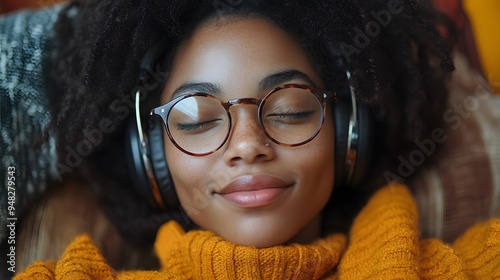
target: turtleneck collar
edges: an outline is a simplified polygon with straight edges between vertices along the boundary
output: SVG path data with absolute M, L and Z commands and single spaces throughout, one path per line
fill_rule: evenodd
M 349 275 L 362 278 L 374 276 L 383 271 L 389 275 L 418 275 L 418 226 L 418 217 L 416 206 L 408 189 L 401 184 L 392 184 L 377 191 L 354 221 L 349 236 L 349 245 L 347 250 L 347 237 L 341 234 L 334 234 L 309 244 L 294 244 L 260 249 L 248 246 L 242 246 L 226 241 L 212 232 L 199 230 L 186 232 L 175 222 L 169 222 L 159 230 L 155 247 L 164 271 L 179 275 L 185 275 L 190 279 L 318 279 L 342 277 Z M 388 263 L 390 268 L 386 269 Z
M 162 270 L 184 275 L 191 279 L 316 279 L 325 277 L 336 273 L 337 266 L 346 248 L 346 237 L 341 234 L 334 234 L 306 245 L 296 244 L 266 248 L 258 248 L 250 246 L 242 246 L 224 240 L 220 237 L 211 232 L 198 230 L 185 233 L 177 223 L 172 221 L 166 224 L 159 230 L 155 246 L 162 265 Z

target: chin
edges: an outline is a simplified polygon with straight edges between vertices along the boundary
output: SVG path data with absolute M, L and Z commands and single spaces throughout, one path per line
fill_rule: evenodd
M 210 231 L 221 237 L 226 241 L 245 246 L 251 246 L 259 248 L 264 248 L 294 243 L 306 244 L 311 242 L 319 236 L 320 231 L 321 215 L 313 213 L 303 213 L 300 215 L 288 207 L 274 207 L 262 209 L 241 209 L 229 211 L 226 208 L 218 209 L 214 207 L 206 207 L 208 208 L 190 217 L 200 228 Z
M 252 220 L 241 224 L 235 228 L 222 230 L 218 235 L 222 237 L 225 240 L 243 246 L 253 246 L 259 248 L 264 248 L 282 245 L 290 242 L 297 234 L 289 225 L 266 221 L 267 222 L 258 221 L 257 223 L 253 218 Z

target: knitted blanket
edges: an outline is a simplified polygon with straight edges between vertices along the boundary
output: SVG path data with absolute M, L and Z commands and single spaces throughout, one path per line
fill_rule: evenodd
M 50 8 L 32 11 L 23 11 L 0 17 L 0 113 L 1 117 L 0 134 L 0 154 L 1 158 L 0 179 L 0 224 L 5 225 L 10 217 L 9 222 L 19 217 L 27 207 L 36 197 L 47 189 L 49 182 L 58 178 L 56 163 L 57 159 L 54 136 L 49 135 L 49 141 L 36 148 L 35 143 L 41 136 L 51 119 L 49 111 L 46 84 L 43 76 L 45 62 L 51 55 L 55 39 L 54 24 L 63 5 L 57 5 Z M 4 242 L 10 231 L 6 226 L 1 226 L 0 231 L 0 245 Z

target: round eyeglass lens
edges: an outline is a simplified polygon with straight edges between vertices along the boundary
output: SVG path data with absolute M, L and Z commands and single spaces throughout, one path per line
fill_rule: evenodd
M 280 143 L 290 145 L 296 145 L 301 144 L 310 140 L 318 133 L 323 121 L 323 108 L 322 103 L 315 94 L 306 89 L 298 88 L 285 88 L 274 92 L 267 96 L 262 105 L 260 116 L 264 127 L 269 137 Z
M 192 96 L 181 100 L 172 107 L 167 118 L 167 127 L 175 144 L 185 151 L 195 154 L 202 154 L 209 153 L 219 148 L 229 134 L 229 119 L 226 111 L 218 99 L 210 96 Z

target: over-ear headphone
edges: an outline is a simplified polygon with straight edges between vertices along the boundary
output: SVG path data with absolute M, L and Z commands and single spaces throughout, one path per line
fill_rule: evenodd
M 135 94 L 134 98 L 135 102 L 135 117 L 128 124 L 126 132 L 126 140 L 128 144 L 126 147 L 127 164 L 131 173 L 133 187 L 138 194 L 151 205 L 155 208 L 171 211 L 180 211 L 185 216 L 180 206 L 170 174 L 165 155 L 163 129 L 163 125 L 158 118 L 153 118 L 149 120 L 149 125 L 146 131 L 143 131 L 139 103 L 142 94 L 148 94 L 139 90 Z M 158 63 L 168 45 L 167 40 L 159 40 L 144 56 L 140 65 L 139 80 L 139 84 L 144 85 L 148 83 L 152 78 L 150 74 Z M 181 223 L 185 224 L 187 219 L 184 219 Z M 146 90 L 146 85 L 141 90 Z
M 368 108 L 357 100 L 353 84 L 350 70 L 345 58 L 339 51 L 338 47 L 328 46 L 331 55 L 337 69 L 342 69 L 345 74 L 344 78 L 346 86 L 341 89 L 336 91 L 339 97 L 339 103 L 333 104 L 333 109 L 335 132 L 335 187 L 357 186 L 361 184 L 366 177 L 371 160 L 372 150 L 371 144 L 372 138 L 372 118 Z
M 366 174 L 369 165 L 371 152 L 371 120 L 367 107 L 358 102 L 355 95 L 355 89 L 352 85 L 350 72 L 344 57 L 332 46 L 329 50 L 337 66 L 344 70 L 347 87 L 341 92 L 337 92 L 339 99 L 338 103 L 333 104 L 333 114 L 335 130 L 335 187 L 355 186 L 361 183 Z M 156 208 L 164 209 L 168 211 L 179 211 L 185 216 L 178 200 L 167 163 L 165 155 L 163 125 L 159 118 L 152 118 L 146 131 L 142 131 L 142 124 L 139 110 L 139 101 L 141 93 L 139 91 L 134 95 L 136 114 L 135 119 L 128 124 L 127 137 L 129 143 L 126 154 L 128 163 L 136 192 Z M 148 73 L 158 63 L 166 48 L 166 41 L 161 41 L 146 53 L 141 63 L 139 83 L 144 84 L 149 78 Z M 187 218 L 179 222 L 184 225 L 189 222 Z

